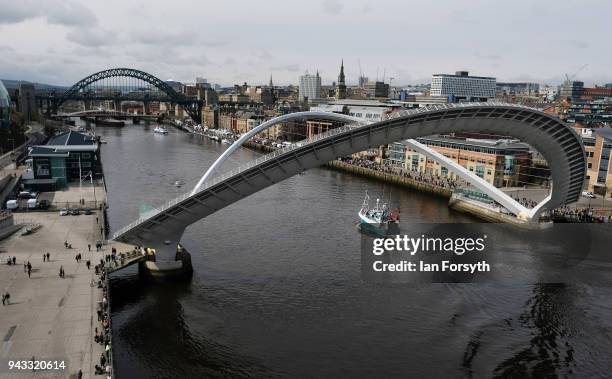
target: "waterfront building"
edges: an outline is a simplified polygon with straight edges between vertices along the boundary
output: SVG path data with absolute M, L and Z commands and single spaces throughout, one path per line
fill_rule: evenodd
M 10 124 L 11 104 L 11 100 L 9 96 L 8 92 L 1 80 L 0 83 L 0 128 L 8 128 Z
M 531 154 L 529 145 L 513 140 L 501 140 L 465 139 L 442 136 L 417 138 L 417 141 L 426 145 L 435 151 L 453 160 L 496 187 L 506 187 L 523 185 L 529 182 L 529 170 L 531 163 Z M 429 175 L 456 179 L 456 175 L 441 164 L 412 149 L 405 141 L 390 144 L 384 162 L 393 166 L 400 167 L 405 170 Z
M 492 77 L 469 76 L 468 71 L 457 71 L 454 75 L 450 74 L 435 74 L 432 76 L 430 94 L 432 96 L 444 96 L 449 98 L 452 102 L 459 101 L 486 101 L 495 97 L 496 89 L 496 78 Z
M 588 190 L 592 192 L 610 197 L 612 194 L 612 165 L 610 165 L 610 158 L 612 151 L 612 129 L 608 128 L 602 128 L 598 129 L 594 129 L 595 141 L 592 151 L 591 165 L 587 169 Z
M 101 167 L 99 163 L 99 145 L 89 135 L 73 131 L 62 133 L 50 138 L 48 142 L 44 145 L 33 146 L 29 148 L 28 160 L 32 170 L 33 179 L 28 179 L 23 182 L 29 188 L 44 190 L 63 188 L 70 181 L 77 181 L 88 174 L 95 176 L 101 175 Z
M 299 101 L 302 102 L 306 100 L 312 100 L 320 98 L 321 88 L 321 79 L 317 70 L 316 75 L 311 75 L 307 72 L 303 75 L 299 77 Z
M 202 111 L 202 118 L 201 123 L 206 126 L 210 128 L 219 128 L 219 108 L 214 106 L 205 106 Z
M 344 70 L 343 61 L 342 59 L 341 65 L 340 72 L 338 76 L 338 81 L 336 85 L 336 91 L 335 96 L 337 100 L 346 99 L 347 97 L 347 89 L 345 81 L 345 77 Z

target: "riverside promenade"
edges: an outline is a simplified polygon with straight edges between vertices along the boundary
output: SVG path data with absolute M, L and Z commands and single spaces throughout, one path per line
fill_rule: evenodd
M 84 378 L 94 378 L 95 365 L 103 352 L 103 346 L 94 342 L 95 328 L 101 329 L 97 317 L 97 303 L 102 300 L 102 290 L 95 285 L 98 279 L 93 268 L 111 249 L 106 246 L 103 251 L 96 252 L 95 245 L 101 238 L 102 213 L 97 209 L 92 215 L 59 216 L 59 212 L 26 212 L 14 213 L 15 223 L 23 222 L 40 224 L 41 228 L 29 235 L 15 234 L 11 237 L 0 241 L 0 293 L 10 293 L 10 303 L 0 307 L 0 378 L 76 378 L 80 369 Z M 40 360 L 65 362 L 65 369 L 40 371 L 26 370 L 8 370 L 8 360 Z M 24 270 L 24 263 L 29 261 L 32 266 L 31 277 Z M 6 259 L 15 256 L 16 265 L 6 265 Z M 98 201 L 105 201 L 103 191 L 98 191 Z M 43 252 L 51 254 L 48 262 L 43 262 Z M 65 278 L 59 276 L 60 266 L 65 270 Z M 82 258 L 80 262 L 76 261 L 75 256 L 81 252 Z M 69 249 L 64 246 L 65 241 L 73 246 Z M 88 260 L 92 262 L 89 270 L 85 264 Z M 76 193 L 75 201 L 82 194 Z M 91 244 L 91 253 L 87 247 Z

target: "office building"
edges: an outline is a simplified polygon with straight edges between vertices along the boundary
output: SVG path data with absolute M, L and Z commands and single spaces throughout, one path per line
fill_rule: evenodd
M 450 74 L 435 74 L 432 76 L 430 93 L 431 96 L 441 96 L 448 97 L 451 102 L 466 101 L 486 101 L 495 97 L 496 89 L 496 78 L 490 77 L 469 76 L 467 71 L 457 71 L 454 75 Z
M 317 70 L 316 75 L 311 75 L 307 72 L 303 75 L 299 77 L 299 101 L 302 102 L 306 100 L 312 100 L 320 98 L 321 86 L 321 79 Z
M 529 145 L 511 140 L 501 140 L 465 139 L 442 136 L 417 138 L 417 141 L 426 145 L 433 150 L 457 162 L 471 172 L 497 187 L 503 187 L 523 185 L 529 181 L 529 167 L 531 163 L 531 154 Z M 439 163 L 412 149 L 403 141 L 388 145 L 386 163 L 401 167 L 407 171 L 454 179 L 458 178 L 455 174 Z
M 21 83 L 18 90 L 18 109 L 23 115 L 26 122 L 32 121 L 36 118 L 36 114 L 37 110 L 36 105 L 36 93 L 35 88 L 33 84 Z
M 595 141 L 592 153 L 591 154 L 592 158 L 591 163 L 587 169 L 588 190 L 595 193 L 608 197 L 612 196 L 612 165 L 610 165 L 610 158 L 612 151 L 612 129 L 608 128 L 602 128 L 598 129 L 594 129 Z
M 579 99 L 582 94 L 582 91 L 584 86 L 584 82 L 578 81 L 572 81 L 566 80 L 562 85 L 560 89 L 560 95 L 561 99 L 566 100 L 566 99 L 575 100 Z

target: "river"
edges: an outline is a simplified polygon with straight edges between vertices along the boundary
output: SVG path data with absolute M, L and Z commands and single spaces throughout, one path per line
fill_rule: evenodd
M 364 282 L 361 271 L 360 238 L 354 223 L 365 192 L 391 198 L 393 206 L 401 206 L 402 218 L 417 222 L 473 222 L 472 218 L 448 209 L 446 200 L 321 168 L 307 171 L 242 200 L 189 227 L 182 240 L 192 255 L 194 274 L 190 283 L 152 284 L 139 281 L 135 267 L 111 277 L 114 355 L 117 378 L 288 377 L 409 377 L 608 376 L 610 371 L 609 352 L 611 347 L 610 288 L 577 284 L 530 284 L 509 286 L 494 284 L 427 284 L 399 285 Z M 110 229 L 115 230 L 137 218 L 140 210 L 156 206 L 193 187 L 202 173 L 227 146 L 173 129 L 165 136 L 152 133 L 153 125 L 140 124 L 119 129 L 99 127 L 96 132 L 109 142 L 101 147 L 108 193 Z M 224 171 L 260 155 L 247 149 L 237 150 Z M 173 185 L 177 179 L 186 182 L 180 190 Z

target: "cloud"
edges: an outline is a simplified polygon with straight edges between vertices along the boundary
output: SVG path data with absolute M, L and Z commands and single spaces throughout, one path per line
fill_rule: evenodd
M 164 46 L 190 46 L 213 47 L 224 46 L 228 44 L 228 42 L 223 40 L 209 39 L 204 39 L 197 30 L 160 28 L 160 27 L 153 29 L 149 27 L 141 29 L 136 29 L 129 33 L 129 38 L 131 42 L 147 45 Z
M 266 50 L 260 50 L 253 52 L 253 56 L 261 60 L 270 60 L 273 58 L 271 54 Z
M 282 65 L 279 65 L 271 67 L 272 70 L 279 71 L 283 71 L 296 72 L 300 71 L 300 65 L 298 64 L 286 64 Z
M 67 26 L 88 25 L 97 24 L 97 19 L 94 13 L 88 8 L 82 4 L 72 0 L 47 0 L 43 1 L 29 0 L 0 0 L 0 24 L 13 24 L 36 18 L 45 18 L 49 24 L 54 24 Z
M 116 33 L 99 28 L 79 28 L 69 31 L 66 35 L 67 40 L 85 46 L 90 46 L 94 47 L 100 46 L 113 45 L 118 42 Z
M 236 64 L 236 60 L 235 59 L 231 57 L 227 57 L 224 61 L 223 64 L 226 65 L 234 65 Z
M 324 0 L 322 5 L 325 12 L 331 15 L 336 15 L 342 12 L 344 5 L 338 0 Z
M 589 43 L 585 41 L 574 40 L 571 40 L 567 41 L 567 44 L 572 47 L 582 49 L 586 49 L 590 47 Z

